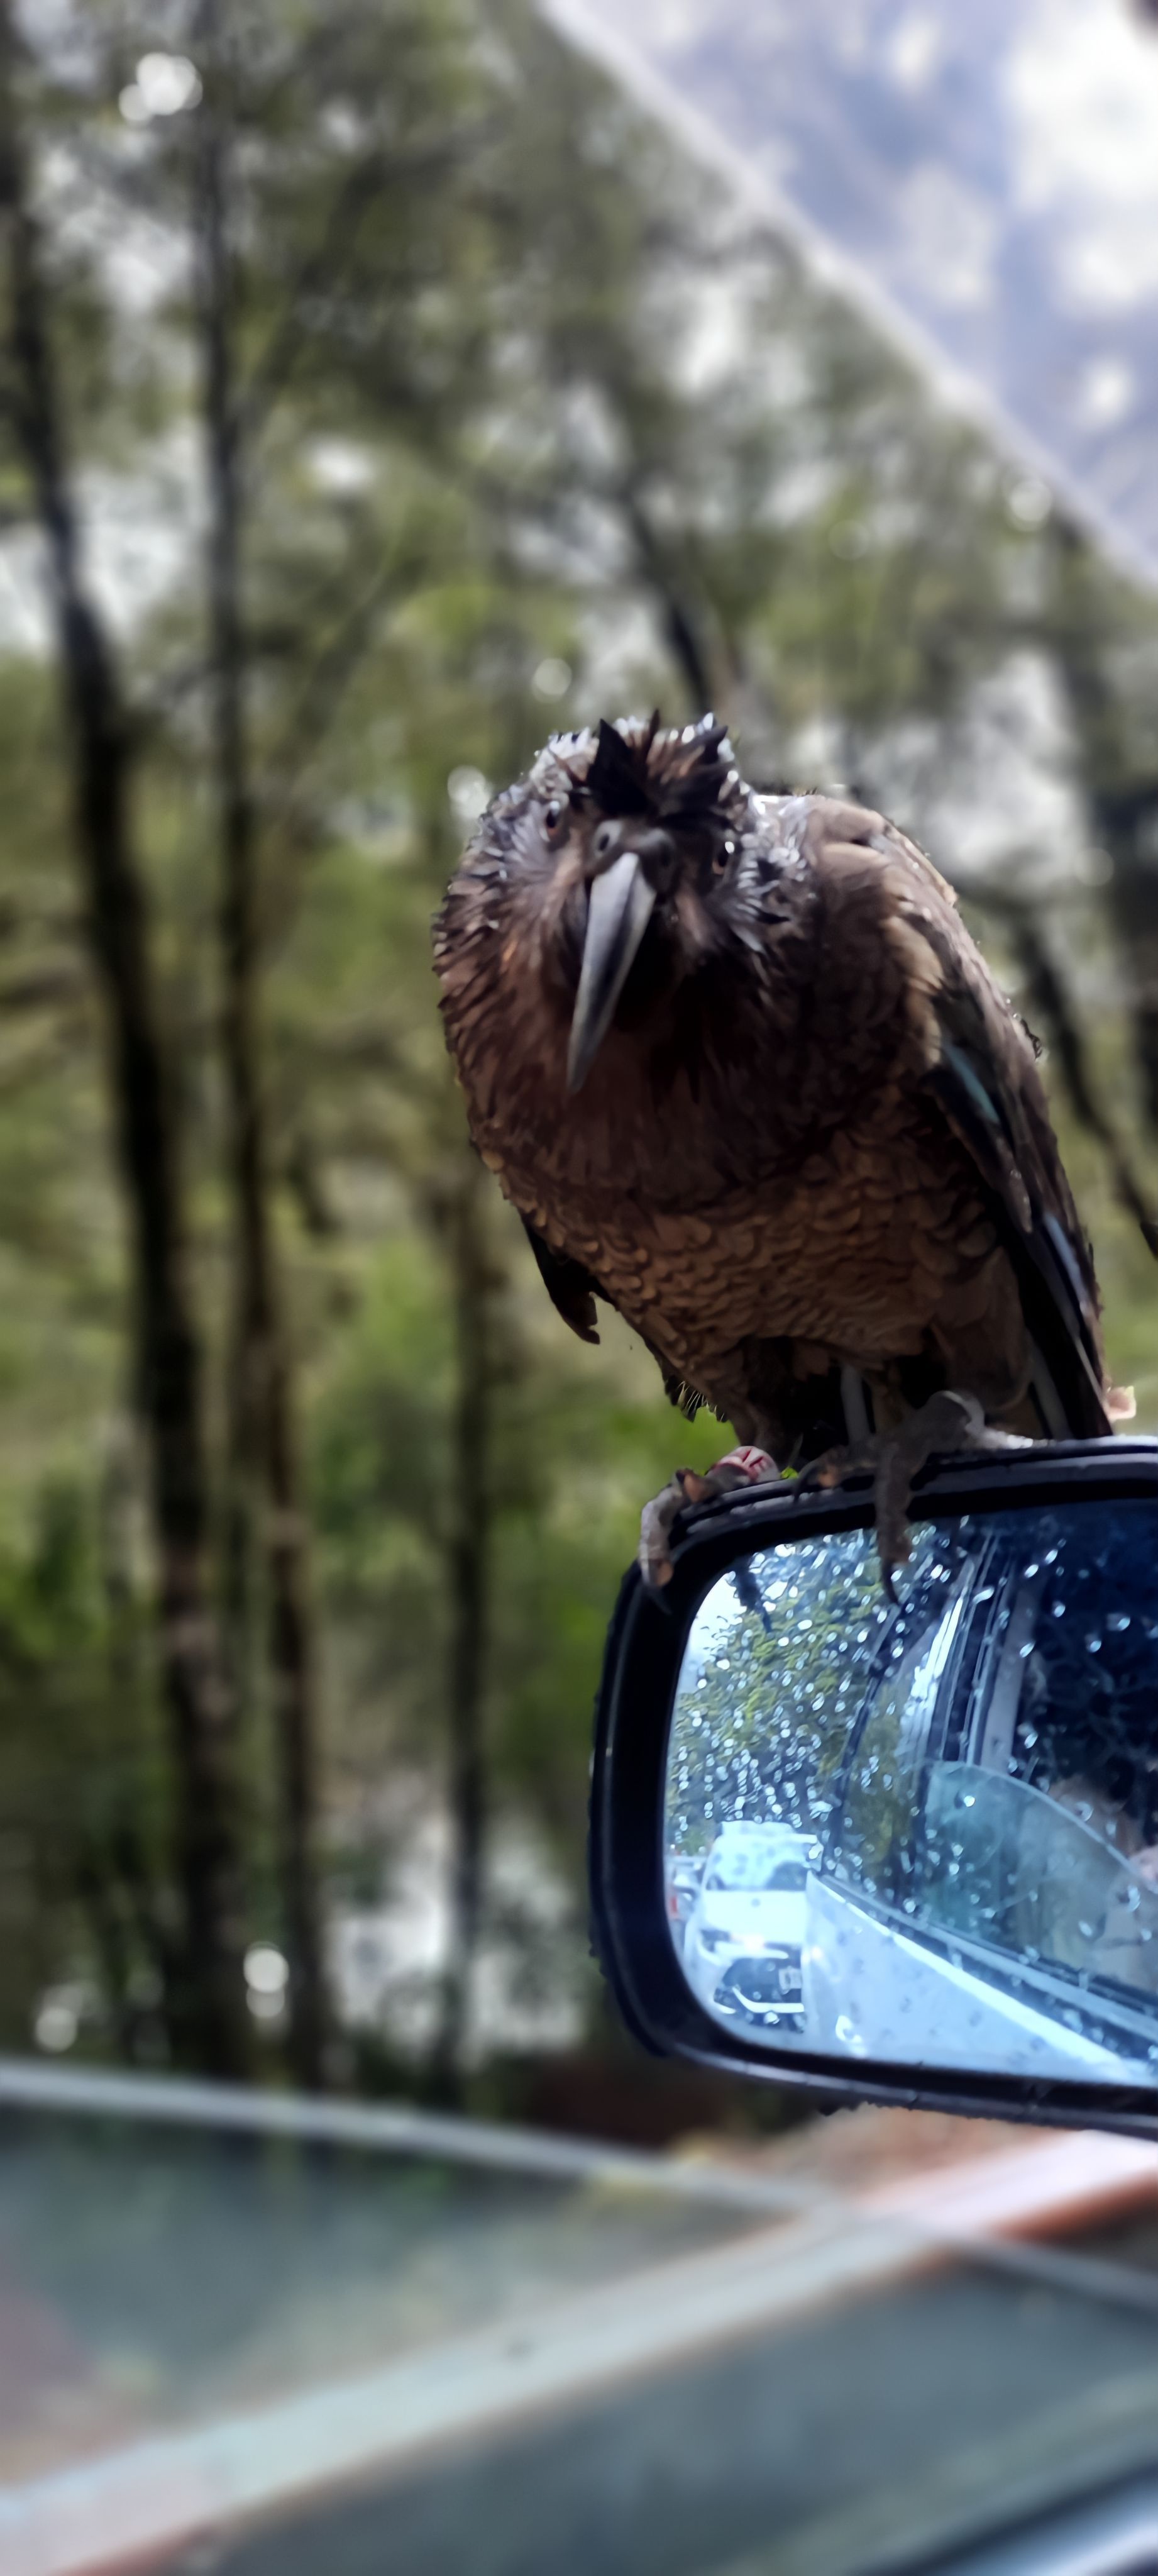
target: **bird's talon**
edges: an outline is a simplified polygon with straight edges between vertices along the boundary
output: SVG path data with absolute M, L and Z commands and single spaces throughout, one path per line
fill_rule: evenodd
M 800 1487 L 828 1489 L 840 1483 L 852 1472 L 872 1470 L 874 1486 L 874 1515 L 882 1583 L 889 1601 L 896 1603 L 895 1572 L 907 1564 L 911 1554 L 908 1515 L 915 1480 L 937 1459 L 963 1451 L 994 1451 L 1033 1444 L 987 1425 L 980 1404 L 971 1396 L 944 1389 L 892 1430 L 877 1433 L 845 1450 L 827 1451 L 801 1472 Z
M 654 1592 L 669 1583 L 673 1570 L 669 1546 L 670 1533 L 676 1517 L 684 1507 L 697 1506 L 748 1485 L 758 1484 L 778 1475 L 776 1465 L 767 1452 L 751 1447 L 741 1447 L 729 1453 L 704 1474 L 690 1468 L 678 1468 L 663 1491 L 643 1508 L 638 1562 L 645 1585 Z
M 875 1456 L 866 1456 L 863 1446 L 825 1452 L 800 1470 L 796 1483 L 797 1494 L 833 1490 L 844 1482 L 849 1474 L 875 1465 Z

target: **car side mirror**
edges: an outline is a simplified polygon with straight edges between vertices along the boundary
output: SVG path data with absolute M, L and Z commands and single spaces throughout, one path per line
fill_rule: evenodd
M 591 1875 L 596 1943 L 625 2020 L 647 2047 L 845 2099 L 868 2099 L 1158 2135 L 1158 1441 L 1049 1444 L 995 1458 L 950 1461 L 924 1481 L 915 1503 L 911 1556 L 889 1600 L 878 1568 L 867 1483 L 798 1496 L 789 1483 L 711 1503 L 681 1524 L 671 1583 L 658 1598 L 628 1575 L 610 1635 L 598 1709 L 592 1796 Z

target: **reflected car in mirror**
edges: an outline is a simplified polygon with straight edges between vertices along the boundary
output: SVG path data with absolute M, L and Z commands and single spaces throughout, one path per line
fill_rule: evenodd
M 812 1837 L 786 1826 L 736 1820 L 725 1824 L 707 1848 L 699 1897 L 688 1924 L 683 1947 L 684 1974 L 706 2008 L 722 2018 L 786 2029 L 801 2024 L 803 2017 L 802 1955 L 805 1941 L 809 1871 L 821 1854 Z

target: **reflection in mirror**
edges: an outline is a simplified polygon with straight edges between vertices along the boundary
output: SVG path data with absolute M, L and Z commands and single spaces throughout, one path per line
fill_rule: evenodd
M 688 1638 L 668 1747 L 665 1843 L 669 1926 L 686 1981 L 707 2013 L 749 2044 L 943 2069 L 1158 2087 L 1158 1505 L 1079 1503 L 918 1525 L 895 1604 L 884 1596 L 871 1531 L 793 1540 L 740 1561 L 706 1595 Z

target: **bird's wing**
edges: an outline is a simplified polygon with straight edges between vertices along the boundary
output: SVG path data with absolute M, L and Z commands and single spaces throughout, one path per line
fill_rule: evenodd
M 607 1293 L 581 1263 L 555 1252 L 524 1216 L 521 1221 L 546 1289 L 562 1318 L 579 1337 L 588 1343 L 599 1344 L 595 1300 L 596 1295 L 607 1297 Z M 664 1390 L 672 1404 L 690 1420 L 708 1403 L 703 1394 L 690 1384 L 646 1335 L 640 1337 L 662 1372 Z
M 924 1042 L 925 1088 L 977 1168 L 1018 1281 L 1026 1323 L 1049 1378 L 1062 1417 L 1050 1426 L 1084 1437 L 1102 1436 L 1111 1429 L 1094 1263 L 1063 1168 L 1029 1037 L 1010 1008 L 956 914 L 952 894 L 923 855 L 892 825 L 882 825 L 873 842 L 887 866 L 888 931 L 905 950 Z
M 554 1252 L 541 1235 L 523 1218 L 524 1229 L 544 1283 L 555 1307 L 568 1325 L 585 1342 L 597 1344 L 599 1340 L 594 1299 L 599 1285 L 590 1273 L 578 1262 Z

